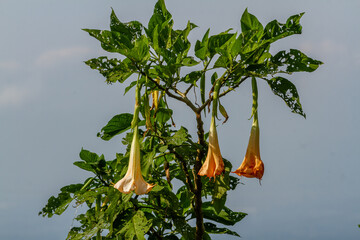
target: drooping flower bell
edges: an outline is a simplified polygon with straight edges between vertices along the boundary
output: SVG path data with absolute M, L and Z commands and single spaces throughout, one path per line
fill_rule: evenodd
M 133 121 L 132 123 L 134 131 L 130 152 L 129 160 L 128 169 L 124 177 L 115 184 L 114 188 L 118 189 L 121 192 L 126 194 L 135 191 L 136 194 L 139 195 L 148 193 L 154 186 L 146 182 L 143 178 L 141 171 L 140 153 L 140 149 L 138 129 L 138 117 L 140 105 L 139 104 L 140 94 L 140 90 L 137 85 L 136 96 L 136 101 Z
M 220 150 L 217 133 L 216 128 L 215 118 L 217 109 L 218 93 L 220 85 L 218 82 L 215 86 L 214 90 L 213 99 L 213 107 L 211 123 L 209 133 L 209 142 L 208 151 L 206 159 L 198 173 L 198 175 L 202 176 L 206 176 L 210 178 L 221 174 L 224 170 L 224 162 L 223 162 Z
M 253 110 L 252 114 L 253 116 L 253 121 L 251 129 L 249 141 L 247 149 L 246 154 L 242 163 L 238 169 L 233 172 L 240 176 L 244 176 L 250 178 L 258 178 L 260 181 L 264 173 L 264 165 L 260 157 L 259 134 L 259 128 L 257 110 L 257 90 L 256 81 L 254 78 L 252 82 L 253 88 Z
M 160 102 L 159 95 L 159 90 L 154 90 L 156 91 L 152 91 L 152 98 L 153 102 L 152 105 L 152 109 L 155 109 L 156 112 L 158 110 L 159 100 Z M 160 83 L 160 79 L 158 77 L 157 79 L 156 77 L 155 82 L 159 84 Z
M 256 120 L 256 123 L 252 125 L 249 141 L 247 149 L 246 154 L 242 163 L 238 169 L 234 172 L 240 176 L 244 176 L 250 178 L 257 178 L 261 180 L 262 177 L 264 173 L 264 165 L 260 157 L 259 136 L 259 128 Z

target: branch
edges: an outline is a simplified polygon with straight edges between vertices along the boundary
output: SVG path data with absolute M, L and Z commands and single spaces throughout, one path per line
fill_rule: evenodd
M 195 197 L 195 203 L 194 210 L 196 218 L 196 235 L 195 233 L 196 240 L 202 240 L 205 231 L 204 226 L 203 220 L 202 203 L 202 187 L 201 176 L 197 175 L 202 165 L 202 160 L 205 156 L 205 153 L 203 148 L 198 148 L 197 151 L 197 155 L 193 173 L 194 174 L 195 182 L 195 193 L 194 191 Z M 197 127 L 198 143 L 202 146 L 206 146 L 206 141 L 205 143 L 204 137 L 203 122 L 201 118 L 201 112 L 200 112 L 196 114 Z
M 246 76 L 242 78 L 239 82 L 239 83 L 234 86 L 235 87 L 229 88 L 225 91 L 219 95 L 219 98 L 224 96 L 228 93 L 232 91 L 236 88 L 240 86 L 239 85 L 243 82 L 248 78 L 250 77 L 248 76 Z
M 207 69 L 212 59 L 212 57 L 208 62 L 207 61 L 205 65 L 204 63 L 204 67 L 202 71 L 204 75 L 205 73 L 208 69 Z M 185 97 L 194 85 L 192 83 L 184 93 Z
M 165 88 L 158 83 L 152 78 L 145 73 L 135 62 L 134 64 L 140 73 L 144 76 L 145 76 L 152 82 L 161 90 L 165 92 L 168 96 L 178 100 L 185 103 L 187 105 L 195 112 L 197 111 L 197 109 L 193 103 L 180 91 L 176 88 L 172 87 L 171 89 L 181 96 L 174 95 L 172 92 L 170 92 L 169 88 Z
M 180 155 L 172 148 L 170 149 L 169 149 L 171 153 L 173 153 L 180 162 L 181 164 L 181 166 L 185 174 L 186 179 L 186 183 L 187 183 L 189 188 L 191 192 L 195 194 L 195 192 L 193 184 L 191 180 L 191 178 L 188 170 L 186 164 L 185 160 L 183 159 L 181 155 Z

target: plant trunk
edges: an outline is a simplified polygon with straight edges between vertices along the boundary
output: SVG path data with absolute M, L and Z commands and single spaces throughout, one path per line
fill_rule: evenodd
M 203 238 L 204 232 L 204 228 L 202 208 L 202 185 L 201 178 L 202 177 L 197 174 L 199 171 L 202 165 L 202 160 L 204 157 L 205 153 L 204 151 L 206 144 L 204 140 L 204 136 L 203 123 L 201 117 L 201 113 L 196 113 L 197 128 L 198 142 L 202 147 L 201 148 L 197 150 L 197 155 L 195 164 L 194 169 L 194 173 L 195 183 L 194 187 L 195 199 L 195 205 L 194 209 L 196 218 L 196 232 L 195 239 L 198 240 L 202 240 Z

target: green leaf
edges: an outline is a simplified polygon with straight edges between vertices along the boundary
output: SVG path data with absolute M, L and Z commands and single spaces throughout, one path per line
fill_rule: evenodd
M 294 113 L 300 114 L 301 115 L 305 118 L 307 117 L 306 116 L 302 109 L 302 107 L 300 103 L 299 96 L 296 88 L 294 84 L 288 80 L 282 77 L 276 77 L 269 80 L 267 81 L 274 94 L 282 98 L 288 106 L 292 111 Z
M 173 112 L 171 109 L 161 108 L 159 107 L 157 112 L 156 115 L 156 119 L 160 124 L 164 124 L 169 120 L 170 120 L 171 117 Z
M 152 47 L 154 48 L 155 52 L 159 54 L 161 52 L 159 46 L 159 31 L 158 29 L 159 25 L 156 25 L 152 33 Z
M 234 34 L 224 33 L 220 33 L 220 34 L 212 36 L 209 39 L 209 44 L 208 48 L 210 53 L 210 57 L 213 57 L 216 53 L 220 53 L 219 49 L 221 49 L 226 44 L 228 40 L 232 38 Z
M 76 166 L 84 170 L 89 171 L 96 173 L 93 167 L 91 167 L 93 166 L 85 162 L 79 161 L 75 161 L 77 162 L 72 163 Z
M 214 66 L 212 67 L 217 68 L 228 68 L 230 66 L 230 62 L 228 57 L 223 55 L 221 55 L 214 64 Z
M 118 233 L 126 239 L 131 240 L 135 238 L 139 240 L 145 240 L 145 236 L 144 238 L 145 233 L 149 231 L 149 230 L 152 225 L 152 221 L 147 219 L 142 211 L 138 210 L 135 214 L 130 215 L 125 219 L 123 219 L 125 223 L 122 227 L 120 231 Z
M 211 83 L 213 86 L 215 82 L 218 78 L 217 72 L 214 72 L 211 77 Z
M 124 95 L 132 88 L 137 84 L 137 81 L 134 81 L 130 83 L 130 85 L 125 88 Z
M 87 163 L 94 163 L 98 161 L 99 160 L 99 156 L 97 154 L 84 149 L 83 148 L 79 154 L 80 159 L 84 160 Z
M 59 193 L 57 197 L 55 197 L 53 196 L 48 199 L 48 202 L 44 208 L 39 213 L 40 216 L 41 214 L 44 218 L 46 216 L 50 218 L 51 217 L 55 214 L 58 215 L 62 214 L 67 208 L 73 199 L 70 195 L 69 193 Z
M 157 25 L 161 25 L 160 26 L 165 22 L 169 22 L 172 17 L 172 16 L 168 10 L 166 8 L 164 0 L 159 0 L 155 5 L 153 14 L 149 21 L 148 25 L 148 29 L 144 30 L 147 32 L 148 36 L 153 36 L 153 31 Z
M 133 74 L 136 70 L 130 59 L 126 58 L 122 61 L 117 59 L 108 59 L 108 58 L 104 56 L 105 57 L 100 57 L 92 59 L 89 60 L 84 63 L 88 65 L 88 66 L 99 71 L 106 79 L 107 84 L 108 83 L 114 83 L 118 81 L 122 83 L 123 82 Z
M 212 202 L 215 210 L 217 214 L 221 214 L 220 213 L 224 207 L 226 202 L 227 197 L 227 193 L 225 188 L 221 189 L 226 191 L 222 193 L 221 197 L 217 198 L 218 197 L 213 197 L 213 201 Z
M 205 222 L 207 223 L 204 223 L 205 230 L 207 233 L 214 234 L 226 234 L 239 237 L 241 236 L 237 233 L 226 228 L 219 228 L 214 224 L 209 222 Z
M 287 65 L 286 66 L 286 72 L 311 72 L 315 71 L 322 63 L 321 61 L 315 60 L 308 57 L 305 54 L 298 50 L 294 49 L 289 49 L 291 50 L 287 53 L 286 51 L 282 51 L 278 52 L 275 56 L 272 57 L 271 61 L 279 66 Z
M 143 175 L 143 176 L 147 176 L 149 174 L 150 168 L 153 162 L 153 160 L 156 154 L 156 150 L 155 148 L 150 152 L 149 152 L 145 155 L 142 157 L 141 162 L 141 171 Z
M 184 59 L 183 57 L 182 64 L 184 66 L 194 66 L 200 63 L 200 62 L 194 60 L 193 57 L 185 57 Z
M 205 59 L 208 55 L 208 51 L 209 33 L 210 29 L 208 29 L 203 38 L 201 42 L 199 41 L 196 42 L 195 47 L 195 56 L 202 60 L 206 60 Z
M 150 50 L 149 45 L 148 38 L 144 35 L 137 39 L 136 40 L 134 46 L 129 52 L 126 56 L 137 62 L 143 62 L 147 60 L 150 57 L 149 48 Z
M 196 83 L 200 78 L 203 74 L 203 72 L 201 71 L 195 71 L 191 72 L 184 77 L 180 80 L 186 83 L 190 83 L 194 85 L 196 85 Z
M 193 197 L 191 192 L 187 189 L 187 186 L 183 186 L 179 188 L 176 195 L 178 197 L 180 204 L 181 207 L 183 211 L 183 215 L 184 214 L 191 208 L 191 201 L 192 197 Z
M 67 208 L 74 198 L 74 194 L 75 194 L 82 189 L 83 184 L 70 184 L 72 185 L 65 186 L 61 188 L 61 191 L 56 198 L 53 196 L 49 198 L 48 202 L 44 208 L 39 213 L 40 216 L 41 214 L 44 218 L 46 216 L 50 218 L 51 217 L 55 214 L 57 215 L 61 215 Z
M 141 36 L 143 27 L 141 23 L 137 21 L 132 21 L 128 23 L 122 23 L 117 17 L 113 9 L 110 16 L 110 27 L 111 31 L 118 32 L 123 35 L 124 35 L 131 41 L 133 41 Z
M 188 130 L 183 127 L 182 127 L 177 131 L 176 130 L 175 134 L 168 138 L 167 137 L 167 142 L 168 146 L 170 144 L 174 145 L 179 146 L 184 143 L 184 142 L 188 140 Z
M 189 239 L 194 239 L 195 233 L 195 228 L 191 227 L 183 217 L 175 217 L 175 215 L 173 221 L 177 232 L 179 232 L 182 236 L 183 238 L 181 239 L 191 240 Z
M 218 102 L 219 106 L 219 110 L 222 115 L 225 119 L 223 122 L 223 124 L 227 121 L 229 117 L 226 111 L 226 110 L 220 102 L 220 101 Z
M 133 45 L 130 39 L 125 35 L 118 32 L 106 30 L 88 29 L 82 29 L 85 31 L 89 33 L 89 35 L 95 38 L 100 41 L 101 45 L 101 46 L 105 51 L 112 52 L 116 52 L 126 56 L 131 48 L 133 48 Z
M 269 38 L 270 42 L 274 42 L 279 39 L 281 39 L 294 34 L 301 34 L 302 30 L 302 26 L 300 24 L 300 20 L 304 13 L 299 13 L 301 14 L 294 15 L 288 18 L 286 24 L 279 23 L 276 19 L 268 23 L 265 28 L 264 31 L 265 34 L 263 38 L 268 40 Z
M 233 225 L 238 222 L 242 220 L 247 214 L 246 213 L 238 212 L 234 212 L 230 209 L 224 206 L 220 213 L 217 213 L 212 203 L 210 202 L 204 202 L 202 207 L 203 211 L 203 214 L 204 218 L 215 221 L 221 223 L 225 225 Z
M 166 20 L 171 18 L 172 16 L 168 10 L 166 9 L 165 2 L 164 0 L 158 0 L 158 1 L 155 5 L 154 9 L 154 13 L 158 14 L 164 17 L 165 20 L 166 18 Z
M 240 21 L 241 22 L 241 26 L 242 32 L 244 32 L 252 30 L 259 32 L 262 32 L 263 30 L 263 26 L 255 16 L 247 12 L 249 11 L 246 9 L 243 14 Z
M 133 118 L 133 115 L 129 113 L 125 113 L 114 116 L 111 120 L 110 120 L 106 126 L 101 129 L 101 132 L 98 133 L 97 136 L 102 138 L 102 139 L 107 141 L 114 137 L 115 136 L 126 131 L 126 130 L 130 129 L 131 125 L 131 122 Z

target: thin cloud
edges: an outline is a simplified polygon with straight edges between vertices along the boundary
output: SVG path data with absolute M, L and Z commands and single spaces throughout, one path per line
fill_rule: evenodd
M 19 68 L 20 66 L 20 64 L 18 62 L 11 60 L 7 61 L 0 61 L 0 69 L 5 70 L 15 70 Z
M 22 88 L 18 86 L 7 86 L 2 89 L 0 89 L 0 107 L 4 107 L 21 105 L 24 102 L 31 96 L 30 91 L 24 88 Z
M 68 47 L 70 48 L 66 48 L 60 49 L 47 51 L 42 54 L 36 59 L 35 64 L 38 66 L 48 66 L 53 65 L 58 62 L 71 59 L 74 58 L 84 56 L 84 55 L 89 53 L 90 51 L 91 50 L 85 47 Z
M 309 53 L 318 53 L 322 55 L 340 55 L 347 54 L 348 50 L 346 46 L 342 44 L 329 39 L 327 39 L 317 43 L 310 42 L 306 42 L 302 43 L 300 47 L 302 51 Z

